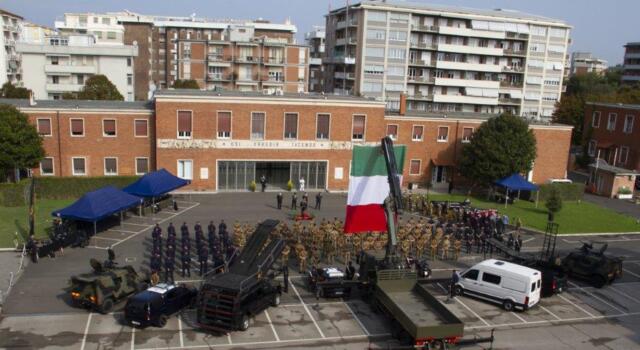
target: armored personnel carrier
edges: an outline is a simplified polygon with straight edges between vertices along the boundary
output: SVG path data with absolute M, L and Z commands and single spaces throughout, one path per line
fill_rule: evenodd
M 111 311 L 115 303 L 125 299 L 129 296 L 146 289 L 148 281 L 144 280 L 135 270 L 132 266 L 128 265 L 121 267 L 115 267 L 105 268 L 103 264 L 92 258 L 90 262 L 93 269 L 92 272 L 71 277 L 70 282 L 69 292 L 74 305 L 97 311 L 101 313 L 107 313 Z
M 599 249 L 595 250 L 592 243 L 583 243 L 582 247 L 572 252 L 562 260 L 562 266 L 570 277 L 575 277 L 587 280 L 595 287 L 600 288 L 611 283 L 616 279 L 622 276 L 622 263 L 623 259 L 619 257 L 615 257 L 603 254 L 609 245 L 603 244 Z

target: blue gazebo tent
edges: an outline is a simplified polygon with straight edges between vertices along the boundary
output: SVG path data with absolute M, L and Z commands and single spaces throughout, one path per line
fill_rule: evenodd
M 148 198 L 153 198 L 161 196 L 171 191 L 189 184 L 189 181 L 180 178 L 172 174 L 164 168 L 150 173 L 143 176 L 135 182 L 123 189 L 123 191 L 132 195 Z
M 94 235 L 96 232 L 96 222 L 104 219 L 112 215 L 141 204 L 142 199 L 136 196 L 127 193 L 112 186 L 107 186 L 91 192 L 88 192 L 75 202 L 67 207 L 52 212 L 52 216 L 80 221 L 93 222 L 94 226 Z
M 515 173 L 511 175 L 496 181 L 494 181 L 494 185 L 505 188 L 506 192 L 505 201 L 505 208 L 508 202 L 507 200 L 509 191 L 536 191 L 540 188 L 536 185 L 531 183 L 525 179 L 518 173 Z

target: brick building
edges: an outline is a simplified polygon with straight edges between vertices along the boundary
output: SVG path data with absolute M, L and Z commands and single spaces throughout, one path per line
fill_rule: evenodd
M 640 105 L 631 105 L 593 102 L 586 104 L 584 120 L 584 133 L 588 147 L 588 155 L 605 160 L 610 166 L 640 171 L 640 128 L 637 124 L 640 119 Z
M 155 93 L 155 104 L 135 102 L 38 101 L 34 106 L 25 101 L 5 100 L 0 103 L 14 103 L 29 116 L 45 136 L 46 162 L 42 167 L 49 175 L 64 176 L 82 175 L 99 176 L 107 174 L 130 175 L 144 173 L 145 158 L 149 169 L 165 168 L 178 176 L 193 180 L 188 190 L 207 191 L 246 190 L 251 181 L 265 174 L 272 186 L 285 187 L 290 178 L 297 185 L 299 179 L 304 178 L 308 189 L 347 190 L 352 146 L 358 144 L 378 144 L 382 137 L 389 134 L 400 144 L 408 145 L 404 171 L 405 185 L 410 182 L 423 186 L 430 181 L 435 188 L 446 189 L 450 181 L 459 184 L 463 182 L 462 175 L 455 170 L 462 148 L 474 132 L 487 118 L 483 114 L 419 114 L 401 109 L 401 114 L 385 115 L 385 103 L 371 99 L 345 96 L 298 94 L 268 95 L 233 91 L 223 92 L 184 90 L 164 90 Z M 538 146 L 538 154 L 529 180 L 542 184 L 548 178 L 565 178 L 571 135 L 571 127 L 561 125 L 531 124 Z M 147 137 L 142 132 L 145 121 L 148 128 Z M 39 168 L 34 173 L 44 175 Z

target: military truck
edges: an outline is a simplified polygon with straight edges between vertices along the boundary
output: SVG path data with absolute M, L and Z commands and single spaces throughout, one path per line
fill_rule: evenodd
M 105 268 L 103 264 L 92 258 L 90 262 L 93 269 L 92 272 L 71 277 L 68 291 L 72 301 L 75 306 L 82 307 L 102 313 L 107 313 L 111 311 L 115 303 L 125 299 L 131 295 L 146 289 L 148 284 L 148 280 L 144 280 L 135 270 L 132 266 L 128 265 L 120 267 Z
M 594 250 L 593 243 L 583 243 L 582 247 L 570 253 L 562 261 L 562 266 L 570 277 L 575 277 L 587 280 L 596 288 L 602 288 L 607 284 L 611 284 L 616 279 L 622 277 L 622 265 L 623 259 L 620 257 L 613 257 L 604 254 L 609 244 L 603 244 L 598 250 Z
M 227 272 L 211 276 L 203 284 L 200 290 L 197 305 L 197 324 L 203 329 L 211 331 L 224 333 L 236 330 L 244 331 L 248 329 L 250 324 L 250 318 L 260 313 L 270 306 L 277 306 L 280 302 L 280 297 L 283 288 L 280 282 L 275 279 L 276 273 L 273 268 L 286 244 L 283 239 L 269 236 L 279 222 L 275 220 L 265 220 L 249 238 L 240 254 Z M 285 289 L 288 282 L 285 275 Z

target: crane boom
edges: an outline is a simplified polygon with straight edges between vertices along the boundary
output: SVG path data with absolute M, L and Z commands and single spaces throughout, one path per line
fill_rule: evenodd
M 392 139 L 388 135 L 381 140 L 381 145 L 387 171 L 389 187 L 389 195 L 384 202 L 384 206 L 387 224 L 387 229 L 389 237 L 387 245 L 385 261 L 390 265 L 395 265 L 395 254 L 397 242 L 396 228 L 396 224 L 395 220 L 397 215 L 400 214 L 403 208 L 402 196 L 399 177 Z

